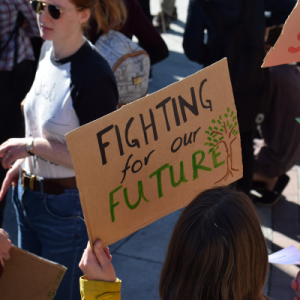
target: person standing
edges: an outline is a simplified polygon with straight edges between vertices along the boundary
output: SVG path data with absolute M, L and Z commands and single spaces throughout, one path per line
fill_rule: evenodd
M 153 18 L 153 24 L 156 29 L 161 30 L 163 29 L 163 18 L 165 23 L 165 28 L 168 29 L 170 28 L 170 23 L 175 20 L 177 20 L 177 9 L 175 5 L 175 0 L 162 0 L 161 7 L 162 10 Z
M 16 209 L 19 234 L 18 246 L 32 253 L 65 266 L 68 268 L 55 297 L 56 300 L 80 300 L 78 276 L 82 273 L 78 267 L 81 254 L 86 245 L 88 238 L 76 183 L 72 160 L 66 142 L 65 135 L 72 130 L 112 112 L 116 109 L 118 101 L 118 93 L 115 78 L 107 62 L 94 47 L 83 35 L 83 30 L 95 8 L 95 0 L 52 0 L 51 2 L 45 1 L 32 1 L 32 6 L 37 14 L 41 35 L 45 42 L 42 48 L 39 63 L 34 82 L 24 101 L 24 109 L 26 132 L 25 138 L 15 138 L 9 139 L 0 146 L 1 163 L 4 169 L 8 169 L 0 194 L 0 201 L 9 187 L 13 183 L 13 202 Z
M 22 120 L 23 120 L 20 108 L 20 102 L 24 99 L 32 84 L 35 72 L 35 63 L 36 59 L 33 47 L 31 41 L 39 36 L 40 42 L 39 31 L 35 14 L 28 0 L 1 0 L 0 3 L 0 92 L 0 144 L 12 137 L 19 136 L 21 132 Z M 6 198 L 0 204 L 0 227 L 2 227 L 3 219 L 3 214 Z M 0 184 L 4 181 L 6 171 L 0 165 Z
M 260 69 L 265 55 L 264 48 L 265 27 L 284 23 L 296 3 L 296 0 L 266 0 L 262 1 L 254 0 L 245 1 L 237 0 L 226 1 L 222 0 L 190 0 L 183 44 L 184 51 L 188 58 L 201 64 L 208 66 L 227 56 L 238 117 L 243 160 L 243 178 L 236 183 L 238 188 L 249 194 L 252 186 L 254 152 L 253 141 L 256 125 L 262 122 L 268 110 L 269 100 L 269 69 Z M 272 12 L 270 19 L 265 19 L 265 11 Z M 203 32 L 207 30 L 207 35 Z

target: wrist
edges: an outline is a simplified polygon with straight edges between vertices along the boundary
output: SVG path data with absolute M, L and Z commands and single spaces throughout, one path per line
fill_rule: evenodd
M 26 146 L 26 152 L 31 156 L 33 156 L 34 155 L 33 150 L 34 146 L 33 142 L 34 144 L 34 138 L 29 138 L 27 143 Z

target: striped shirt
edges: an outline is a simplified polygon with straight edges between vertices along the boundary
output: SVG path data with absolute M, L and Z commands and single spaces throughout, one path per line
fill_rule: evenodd
M 26 59 L 34 60 L 34 55 L 32 46 L 30 40 L 31 37 L 40 36 L 38 27 L 37 22 L 36 15 L 31 6 L 29 0 L 0 0 L 0 47 L 4 45 L 7 40 L 9 39 L 10 35 L 13 30 L 16 23 L 18 12 L 21 12 L 27 20 L 29 24 L 24 28 L 19 28 L 19 34 L 17 39 L 18 51 L 18 63 Z M 0 70 L 12 70 L 14 66 L 15 39 L 13 37 L 4 50 L 0 58 Z

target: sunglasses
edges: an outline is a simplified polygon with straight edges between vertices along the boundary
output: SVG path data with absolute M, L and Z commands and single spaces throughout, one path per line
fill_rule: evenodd
M 30 1 L 34 11 L 38 14 L 42 14 L 47 6 L 48 8 L 49 15 L 54 19 L 56 20 L 60 18 L 60 16 L 63 11 L 57 6 L 53 4 L 47 4 L 43 2 L 34 0 L 35 1 Z

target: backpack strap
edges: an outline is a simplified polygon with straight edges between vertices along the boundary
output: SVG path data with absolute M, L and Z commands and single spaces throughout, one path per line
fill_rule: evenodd
M 19 30 L 23 23 L 25 18 L 21 12 L 18 12 L 17 19 L 16 17 L 16 22 L 14 28 L 6 42 L 4 44 L 0 49 L 0 59 L 1 57 L 3 52 L 14 36 L 15 38 L 15 44 L 14 61 L 14 65 L 16 65 L 18 56 L 18 48 L 17 41 Z

